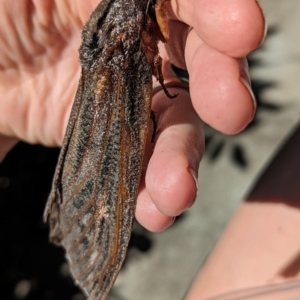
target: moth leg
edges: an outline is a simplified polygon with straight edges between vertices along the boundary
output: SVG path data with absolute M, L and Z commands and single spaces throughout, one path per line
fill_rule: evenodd
M 164 84 L 164 80 L 162 72 L 162 58 L 158 55 L 157 54 L 154 58 L 153 63 L 153 75 L 156 76 L 157 79 L 161 85 L 164 91 L 168 98 L 173 99 L 177 97 L 178 95 L 179 94 L 175 94 L 171 95 L 168 91 L 165 85 Z
M 151 110 L 150 117 L 151 121 L 152 119 L 153 125 L 153 130 L 151 139 L 151 143 L 154 143 L 154 141 L 157 129 L 157 124 L 155 114 L 155 112 Z

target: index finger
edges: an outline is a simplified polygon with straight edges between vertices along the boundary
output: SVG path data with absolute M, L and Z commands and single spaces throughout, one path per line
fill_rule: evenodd
M 263 41 L 265 34 L 265 22 L 264 15 L 260 6 L 256 0 L 171 0 L 172 9 L 175 17 L 180 21 L 192 27 L 203 42 L 216 50 L 232 57 L 244 57 L 249 53 L 257 48 Z

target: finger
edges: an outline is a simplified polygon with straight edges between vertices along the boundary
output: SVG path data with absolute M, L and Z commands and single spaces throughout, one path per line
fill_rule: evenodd
M 195 9 L 191 13 L 190 6 L 205 5 L 206 1 L 183 2 L 178 1 L 176 15 L 195 28 L 190 33 L 185 24 L 175 21 L 170 25 L 177 30 L 171 30 L 171 37 L 167 46 L 170 59 L 174 64 L 182 68 L 187 68 L 190 75 L 190 91 L 194 107 L 203 120 L 216 129 L 227 134 L 236 134 L 245 128 L 253 118 L 256 107 L 255 100 L 250 87 L 247 65 L 244 59 L 235 59 L 230 56 L 246 55 L 260 44 L 264 35 L 264 20 L 262 12 L 258 4 L 254 1 L 246 0 L 236 3 L 231 0 L 223 3 L 214 1 L 210 1 L 202 11 Z M 216 11 L 220 10 L 217 21 L 222 31 L 216 32 L 214 16 L 204 22 L 208 14 L 207 6 Z M 242 19 L 238 30 L 232 30 L 233 24 L 228 17 L 232 13 L 233 6 L 237 17 Z M 242 18 L 245 8 L 259 27 L 253 27 L 251 19 Z M 238 55 L 224 49 L 224 45 L 242 52 Z M 196 18 L 202 19 L 203 23 L 200 27 Z M 256 31 L 256 35 L 248 35 L 249 31 Z M 209 32 L 211 32 L 213 42 L 209 41 Z M 185 61 L 183 57 L 183 45 L 185 45 Z M 250 39 L 245 40 L 240 36 L 246 36 Z M 229 33 L 224 34 L 224 29 Z M 223 39 L 224 35 L 229 40 Z
M 163 229 L 170 225 L 173 221 L 173 217 L 178 215 L 193 204 L 197 193 L 197 186 L 195 180 L 200 160 L 204 150 L 204 139 L 202 123 L 195 112 L 191 104 L 187 90 L 177 88 L 170 88 L 168 92 L 180 94 L 174 99 L 166 99 L 164 93 L 160 92 L 155 95 L 153 99 L 153 109 L 156 113 L 156 116 L 158 128 L 156 138 L 156 142 L 153 154 L 149 162 L 146 177 L 146 189 L 141 192 L 138 198 L 136 212 L 136 218 L 146 228 L 153 231 L 158 231 Z
M 190 77 L 190 92 L 194 108 L 204 121 L 217 130 L 227 134 L 234 134 L 243 130 L 252 119 L 254 115 L 256 107 L 255 100 L 250 87 L 246 60 L 232 58 L 211 48 L 199 40 L 195 32 L 193 30 L 189 35 L 187 40 L 186 55 L 186 62 Z
M 265 34 L 265 19 L 261 8 L 256 0 L 229 0 L 225 1 L 209 0 L 194 0 L 190 1 L 184 0 L 172 0 L 171 3 L 174 14 L 179 20 L 193 27 L 199 38 L 206 44 L 212 48 L 230 56 L 235 57 L 243 57 L 258 47 L 263 41 Z

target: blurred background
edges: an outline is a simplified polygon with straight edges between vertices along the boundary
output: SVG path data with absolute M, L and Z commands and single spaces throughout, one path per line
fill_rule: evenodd
M 296 0 L 260 0 L 264 9 L 269 27 L 269 33 L 263 46 L 249 56 L 253 86 L 258 103 L 258 112 L 254 121 L 244 132 L 236 136 L 224 136 L 208 127 L 206 131 L 206 153 L 199 170 L 199 190 L 198 199 L 192 208 L 183 214 L 170 229 L 158 234 L 151 234 L 135 223 L 134 230 L 126 262 L 109 297 L 110 300 L 123 300 L 182 299 L 191 282 L 220 235 L 238 205 L 274 156 L 291 135 L 298 124 L 300 113 L 300 41 L 299 37 L 300 19 L 300 2 Z M 62 250 L 48 243 L 48 230 L 42 221 L 44 206 L 47 199 L 59 150 L 27 145 L 21 142 L 9 154 L 0 167 L 0 277 L 1 299 L 8 300 L 18 299 L 43 300 L 81 300 L 85 299 L 75 286 L 69 274 Z

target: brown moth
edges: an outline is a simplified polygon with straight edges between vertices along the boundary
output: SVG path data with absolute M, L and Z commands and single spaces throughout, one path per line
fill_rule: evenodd
M 91 300 L 106 299 L 124 260 L 131 234 L 134 217 L 135 205 L 141 173 L 152 95 L 152 74 L 158 78 L 167 94 L 171 97 L 164 87 L 157 44 L 159 40 L 166 41 L 168 37 L 167 20 L 162 7 L 166 0 L 159 0 L 154 4 L 148 0 L 103 0 L 97 7 L 82 31 L 82 44 L 79 51 L 82 73 L 55 173 L 51 192 L 46 208 L 44 218 L 50 224 L 50 241 L 64 247 L 72 275 L 79 286 Z

